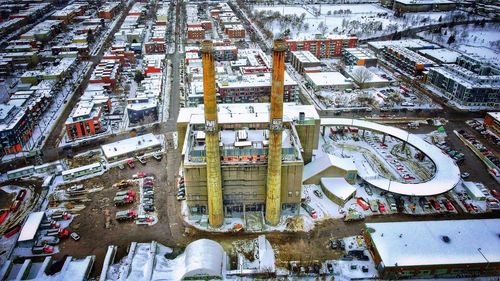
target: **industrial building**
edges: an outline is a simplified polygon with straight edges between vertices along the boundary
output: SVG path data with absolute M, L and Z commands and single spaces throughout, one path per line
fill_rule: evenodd
M 365 223 L 364 233 L 365 241 L 380 274 L 383 279 L 445 278 L 469 277 L 497 275 L 500 270 L 500 248 L 498 228 L 500 224 L 500 219 L 478 219 L 472 220 L 419 221 L 405 222 Z
M 216 106 L 215 93 L 215 77 L 213 51 L 211 41 L 205 41 L 202 48 L 204 91 L 204 105 L 196 108 L 182 108 L 177 121 L 179 136 L 183 143 L 183 164 L 189 217 L 200 217 L 208 214 L 208 220 L 211 226 L 218 227 L 223 223 L 224 217 L 241 217 L 247 212 L 261 214 L 265 212 L 266 222 L 275 225 L 279 222 L 281 213 L 297 214 L 300 208 L 301 180 L 304 161 L 308 161 L 317 145 L 319 134 L 319 117 L 313 106 L 304 106 L 292 104 L 283 105 L 284 59 L 286 48 L 281 40 L 276 42 L 273 54 L 273 74 L 271 104 L 225 104 Z M 302 157 L 302 150 L 306 156 L 307 160 Z
M 154 241 L 144 243 L 132 242 L 127 249 L 128 253 L 120 260 L 115 260 L 118 246 L 109 246 L 103 264 L 99 280 L 106 281 L 127 280 L 142 281 L 165 280 L 222 280 L 238 278 L 247 278 L 251 279 L 268 274 L 276 273 L 275 254 L 270 243 L 262 234 L 255 239 L 247 241 L 251 245 L 244 254 L 238 253 L 236 267 L 231 261 L 231 257 L 218 242 L 207 239 L 199 239 L 188 244 L 183 253 L 172 259 L 166 255 L 172 253 L 172 249 Z

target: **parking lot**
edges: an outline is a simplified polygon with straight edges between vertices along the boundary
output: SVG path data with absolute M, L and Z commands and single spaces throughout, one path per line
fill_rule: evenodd
M 154 240 L 172 247 L 184 247 L 188 241 L 183 235 L 184 228 L 180 214 L 180 205 L 176 199 L 177 191 L 175 185 L 177 169 L 167 169 L 167 167 L 179 167 L 179 154 L 172 152 L 158 161 L 152 158 L 146 159 L 147 164 L 143 165 L 136 161 L 133 169 L 126 167 L 122 170 L 118 168 L 113 168 L 102 176 L 82 182 L 87 189 L 99 185 L 105 185 L 101 191 L 88 194 L 89 200 L 83 210 L 78 213 L 70 227 L 70 231 L 76 231 L 81 237 L 80 241 L 65 240 L 59 245 L 60 253 L 53 257 L 60 258 L 67 254 L 76 256 L 93 255 L 97 257 L 92 276 L 99 274 L 109 241 L 113 241 L 113 245 L 119 246 L 117 258 L 125 256 L 128 245 L 133 241 L 142 242 Z M 145 192 L 149 190 L 144 188 L 148 177 L 133 179 L 138 172 L 144 172 L 154 176 L 153 184 L 154 192 L 154 211 L 150 212 L 139 209 L 146 204 Z M 136 210 L 138 216 L 144 216 L 144 222 L 149 225 L 134 224 L 135 220 L 127 220 L 120 222 L 115 219 L 116 212 L 129 210 L 130 209 Z M 117 207 L 114 202 L 117 192 L 133 190 L 137 196 L 133 204 L 127 204 Z M 120 189 L 115 184 L 123 180 L 129 180 L 136 183 Z M 156 223 L 146 221 L 146 217 L 158 215 Z M 108 220 L 109 226 L 105 228 Z M 99 237 L 107 237 L 100 240 Z

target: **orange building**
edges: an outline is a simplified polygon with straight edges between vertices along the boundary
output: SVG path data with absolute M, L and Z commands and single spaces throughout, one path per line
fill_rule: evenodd
M 102 109 L 100 105 L 97 105 L 92 102 L 80 101 L 76 107 L 66 121 L 65 126 L 68 139 L 73 140 L 79 139 L 83 137 L 87 137 L 92 136 L 103 131 L 104 129 L 101 124 L 102 120 Z

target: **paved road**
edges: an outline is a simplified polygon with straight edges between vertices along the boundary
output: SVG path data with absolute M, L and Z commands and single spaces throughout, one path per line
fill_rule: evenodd
M 114 35 L 122 24 L 130 9 L 137 0 L 132 0 L 127 7 L 124 8 L 120 20 L 116 23 L 108 34 L 107 38 L 103 40 L 102 44 L 98 50 L 97 55 L 91 58 L 92 63 L 91 69 L 78 87 L 76 93 L 67 103 L 66 107 L 57 122 L 48 136 L 44 146 L 42 149 L 44 162 L 48 162 L 58 160 L 60 156 L 60 152 L 57 143 L 65 122 L 75 105 L 78 103 L 79 97 L 83 92 L 90 78 L 90 76 L 95 66 L 102 58 L 104 53 L 107 48 L 107 43 Z

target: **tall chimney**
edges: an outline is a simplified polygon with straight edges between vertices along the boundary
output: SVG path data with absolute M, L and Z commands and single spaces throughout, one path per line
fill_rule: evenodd
M 222 186 L 221 179 L 221 168 L 219 148 L 219 131 L 217 117 L 216 90 L 215 85 L 215 66 L 213 52 L 213 44 L 211 40 L 204 40 L 202 43 L 201 53 L 202 57 L 203 73 L 204 100 L 205 131 L 206 135 L 205 139 L 206 145 L 206 163 L 208 204 L 209 224 L 213 227 L 218 227 L 222 225 L 224 216 L 223 211 Z
M 266 206 L 266 212 L 265 216 L 267 224 L 277 225 L 280 219 L 281 201 L 281 176 L 282 156 L 283 106 L 284 80 L 286 45 L 284 39 L 276 39 L 273 45 L 273 66 L 271 92 L 270 117 L 270 126 L 269 147 L 268 160 L 267 183 Z

